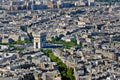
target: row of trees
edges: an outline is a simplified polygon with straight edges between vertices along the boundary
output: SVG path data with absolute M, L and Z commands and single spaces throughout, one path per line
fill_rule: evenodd
M 41 49 L 41 51 L 45 53 L 49 58 L 50 56 L 50 58 L 52 61 L 57 63 L 59 67 L 59 70 L 61 74 L 62 78 L 62 80 L 74 80 L 73 71 L 73 69 L 69 68 L 67 68 L 67 67 L 58 57 L 54 56 L 54 55 L 51 49 L 48 49 L 44 50 L 46 49 Z
M 61 44 L 63 45 L 62 49 L 63 48 L 69 49 L 70 47 L 77 46 L 77 41 L 76 40 L 72 40 L 69 42 L 65 42 L 67 41 L 61 40 L 62 39 L 55 37 L 57 38 L 52 38 L 52 41 L 48 41 L 48 43 Z
M 7 43 L 0 43 L 2 45 L 10 45 L 11 47 L 15 45 L 15 44 L 22 45 L 26 43 L 31 43 L 31 41 L 30 40 L 26 40 L 22 41 L 23 40 L 18 40 L 16 41 L 15 41 Z

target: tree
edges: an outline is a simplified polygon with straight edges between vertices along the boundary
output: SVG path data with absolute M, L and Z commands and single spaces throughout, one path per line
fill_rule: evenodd
M 69 80 L 73 80 L 74 79 L 73 74 L 73 69 L 69 68 L 68 68 L 67 72 L 67 76 L 71 79 Z
M 54 55 L 51 49 L 48 49 L 44 50 L 46 49 L 41 49 L 41 51 L 45 53 L 49 58 L 50 56 L 50 58 L 52 61 L 57 63 L 59 67 L 59 70 L 61 74 L 62 78 L 62 80 L 74 80 L 73 73 L 73 69 L 69 68 L 71 69 L 67 68 L 67 67 L 59 58 Z

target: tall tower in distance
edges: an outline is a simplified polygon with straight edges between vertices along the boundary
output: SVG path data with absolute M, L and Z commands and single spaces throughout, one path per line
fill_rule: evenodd
M 46 46 L 46 32 L 41 32 L 37 34 L 35 34 L 37 33 L 33 34 L 34 40 L 34 49 L 38 49 L 43 48 Z

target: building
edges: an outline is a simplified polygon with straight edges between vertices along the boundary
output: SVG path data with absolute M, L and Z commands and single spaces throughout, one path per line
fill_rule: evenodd
M 95 0 L 88 0 L 88 6 L 94 6 L 95 4 Z
M 59 9 L 61 4 L 61 0 L 57 1 L 57 8 Z
M 75 6 L 85 6 L 86 5 L 85 2 L 81 1 L 75 1 Z
M 5 50 L 10 48 L 9 45 L 0 45 L 0 50 Z
M 59 71 L 56 70 L 54 71 L 49 72 L 49 71 L 42 74 L 42 79 L 45 80 L 61 80 L 61 76 Z
M 46 32 L 40 32 L 39 34 L 35 34 L 33 35 L 34 39 L 34 49 L 38 49 L 42 48 L 46 46 Z

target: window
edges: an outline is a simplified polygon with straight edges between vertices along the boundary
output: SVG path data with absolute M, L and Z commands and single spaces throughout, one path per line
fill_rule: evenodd
M 36 42 L 36 48 L 38 48 L 38 42 Z

